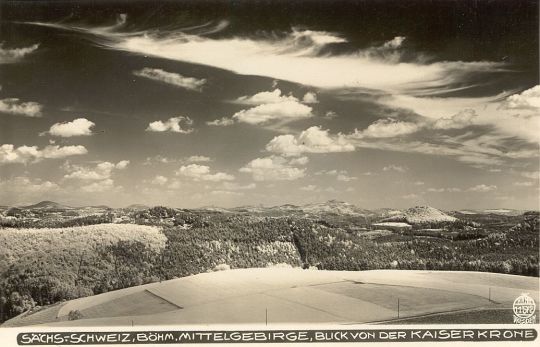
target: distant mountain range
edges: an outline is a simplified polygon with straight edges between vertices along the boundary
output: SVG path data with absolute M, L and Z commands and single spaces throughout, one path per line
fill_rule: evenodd
M 211 207 L 198 208 L 193 210 L 218 212 L 225 213 L 246 213 L 270 216 L 294 215 L 299 216 L 315 216 L 330 215 L 354 217 L 375 218 L 387 222 L 405 222 L 411 224 L 415 224 L 433 222 L 453 222 L 459 219 L 465 215 L 478 214 L 489 214 L 515 216 L 523 214 L 525 211 L 505 209 L 465 210 L 445 212 L 429 206 L 418 206 L 402 210 L 385 208 L 370 210 L 361 208 L 346 202 L 335 200 L 330 200 L 325 202 L 300 205 L 287 204 L 276 206 L 267 207 L 263 206 L 244 206 L 231 208 Z M 43 211 L 55 211 L 83 209 L 109 210 L 113 208 L 104 205 L 81 207 L 74 207 L 65 205 L 51 201 L 42 201 L 32 205 L 16 207 L 20 209 Z M 152 207 L 142 204 L 133 204 L 123 208 L 131 210 L 145 210 Z
M 330 214 L 354 216 L 363 216 L 374 215 L 373 211 L 362 209 L 352 204 L 345 202 L 334 200 L 330 200 L 323 203 L 315 203 L 303 205 L 296 205 L 288 204 L 270 207 L 254 206 L 246 206 L 228 209 L 229 211 L 236 212 L 246 212 L 258 214 L 304 214 L 311 215 Z

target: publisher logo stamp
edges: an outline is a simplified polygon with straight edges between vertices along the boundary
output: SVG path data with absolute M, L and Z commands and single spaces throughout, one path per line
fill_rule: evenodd
M 530 297 L 528 293 L 523 293 L 513 301 L 514 324 L 534 324 L 536 321 L 536 315 L 534 314 L 536 309 L 536 305 L 534 299 Z

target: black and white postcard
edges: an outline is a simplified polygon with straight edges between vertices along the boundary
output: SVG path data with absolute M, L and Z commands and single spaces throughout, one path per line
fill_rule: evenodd
M 538 0 L 395 0 L 287 1 L 283 0 L 139 1 L 4 1 L 0 5 L 0 337 L 2 345 L 56 345 L 222 343 L 398 342 L 536 343 L 539 327 L 539 184 L 540 148 L 539 9 Z

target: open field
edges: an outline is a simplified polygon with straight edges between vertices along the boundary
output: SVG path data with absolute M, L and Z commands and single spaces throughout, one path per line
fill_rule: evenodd
M 494 317 L 493 312 L 498 312 L 494 322 L 511 324 L 511 307 L 513 300 L 524 291 L 539 302 L 538 278 L 488 273 L 464 272 L 397 270 L 350 271 L 324 271 L 283 268 L 262 269 L 244 269 L 207 273 L 110 292 L 66 302 L 60 307 L 49 308 L 37 313 L 41 319 L 33 319 L 33 315 L 15 318 L 6 322 L 3 326 L 19 326 L 39 324 L 65 326 L 110 326 L 162 324 L 210 324 L 267 323 L 330 323 L 345 324 L 386 322 L 398 319 L 398 298 L 400 321 L 426 323 L 475 323 L 486 315 Z M 76 310 L 82 314 L 82 319 L 68 321 L 69 312 Z M 440 313 L 444 315 L 427 316 Z
M 161 206 L 143 209 L 107 209 L 106 214 L 83 217 L 86 208 L 63 207 L 53 202 L 43 202 L 32 207 L 11 209 L 6 217 L 12 227 L 0 229 L 0 286 L 0 323 L 25 313 L 37 323 L 64 319 L 72 311 L 80 311 L 84 319 L 171 313 L 182 307 L 183 316 L 171 320 L 204 321 L 210 316 L 185 315 L 191 307 L 221 300 L 243 300 L 249 297 L 270 307 L 301 302 L 305 307 L 276 320 L 303 320 L 302 309 L 315 307 L 318 311 L 309 313 L 314 321 L 372 321 L 391 317 L 400 299 L 400 316 L 428 312 L 440 301 L 449 311 L 477 305 L 476 296 L 493 298 L 493 303 L 515 299 L 512 288 L 527 291 L 536 290 L 537 282 L 522 276 L 500 276 L 494 284 L 494 273 L 521 275 L 538 277 L 538 228 L 540 216 L 537 212 L 529 212 L 510 218 L 504 215 L 482 220 L 485 225 L 473 220 L 456 220 L 443 212 L 429 207 L 409 209 L 400 213 L 422 219 L 423 223 L 410 225 L 406 230 L 376 227 L 376 222 L 396 217 L 383 211 L 368 212 L 345 203 L 333 201 L 324 204 L 300 206 L 283 206 L 246 212 L 173 209 Z M 335 271 L 361 271 L 372 279 L 356 281 L 356 274 L 330 281 L 327 276 L 283 271 L 277 280 L 265 272 L 256 281 L 235 271 L 233 276 L 213 275 L 214 285 L 200 284 L 207 275 L 193 276 L 221 269 L 242 269 L 269 268 L 274 266 Z M 355 314 L 342 316 L 324 307 L 327 303 L 361 308 L 368 316 Z M 364 270 L 415 270 L 397 282 L 389 281 L 385 271 Z M 61 314 L 50 315 L 43 307 L 62 302 Z M 123 307 L 128 293 L 139 305 L 130 310 Z M 502 221 L 506 227 L 492 227 L 490 223 Z M 423 302 L 408 299 L 418 295 L 425 297 Z M 59 214 L 68 218 L 58 223 Z M 230 308 L 244 303 L 233 301 Z M 261 316 L 258 307 L 253 315 Z M 156 304 L 160 309 L 147 309 Z M 288 308 L 281 308 L 278 312 L 287 312 Z M 476 273 L 472 278 L 464 273 Z

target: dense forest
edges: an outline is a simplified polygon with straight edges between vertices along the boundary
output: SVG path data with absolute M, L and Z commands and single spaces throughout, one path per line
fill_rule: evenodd
M 343 218 L 340 223 L 335 215 L 312 218 L 295 216 L 264 216 L 245 213 L 224 213 L 204 211 L 191 211 L 157 207 L 130 213 L 127 224 L 111 224 L 116 217 L 109 212 L 106 216 L 77 217 L 40 223 L 41 228 L 0 228 L 0 242 L 3 246 L 0 252 L 0 320 L 4 321 L 23 312 L 62 301 L 137 285 L 221 269 L 278 266 L 289 266 L 329 270 L 410 269 L 484 271 L 533 276 L 538 276 L 539 214 L 533 211 L 517 217 L 507 217 L 506 224 L 494 217 L 491 227 L 488 220 L 482 220 L 482 224 L 471 220 L 452 223 L 419 224 L 406 231 L 376 230 L 366 223 L 366 218 Z

